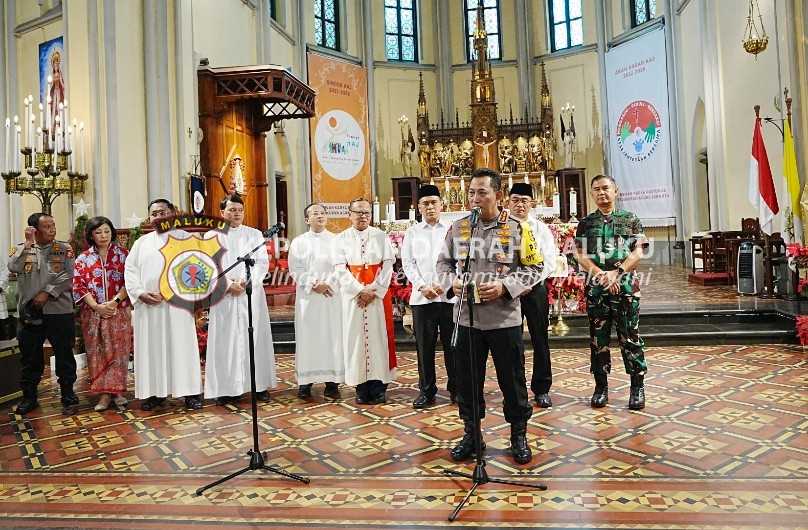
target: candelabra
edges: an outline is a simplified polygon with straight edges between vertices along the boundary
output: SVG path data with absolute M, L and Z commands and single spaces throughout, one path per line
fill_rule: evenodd
M 57 108 L 52 109 L 51 95 L 47 95 L 47 116 L 43 118 L 43 105 L 39 104 L 39 114 L 40 127 L 36 127 L 36 118 L 33 112 L 33 95 L 24 99 L 25 111 L 23 120 L 25 124 L 25 139 L 21 142 L 20 138 L 24 128 L 19 124 L 19 118 L 15 115 L 13 130 L 11 128 L 11 120 L 6 119 L 6 162 L 9 169 L 0 173 L 5 183 L 6 194 L 33 194 L 40 200 L 42 212 L 51 215 L 53 201 L 60 195 L 68 194 L 72 199 L 72 195 L 84 193 L 88 174 L 84 171 L 83 124 L 74 119 L 72 125 L 64 129 L 61 123 L 67 123 L 67 101 L 60 102 Z M 76 170 L 72 139 L 74 129 L 79 136 L 80 160 L 79 170 Z M 48 77 L 48 90 L 52 78 Z M 27 144 L 21 147 L 21 143 Z

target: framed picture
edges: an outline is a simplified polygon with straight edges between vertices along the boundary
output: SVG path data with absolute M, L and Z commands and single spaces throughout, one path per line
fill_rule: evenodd
M 66 60 L 66 55 L 64 51 L 63 36 L 39 44 L 40 101 L 45 108 L 44 127 L 55 124 L 55 120 L 59 113 L 59 104 L 67 101 Z M 46 104 L 48 95 L 52 96 L 50 106 Z M 63 131 L 70 124 L 62 124 Z M 51 136 L 54 137 L 55 131 L 51 129 Z M 50 76 L 51 82 L 47 82 Z

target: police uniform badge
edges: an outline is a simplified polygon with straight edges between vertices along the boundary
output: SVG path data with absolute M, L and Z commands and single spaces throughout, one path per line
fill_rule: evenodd
M 508 210 L 503 209 L 500 214 L 498 218 L 498 223 L 507 223 L 509 219 L 509 214 Z

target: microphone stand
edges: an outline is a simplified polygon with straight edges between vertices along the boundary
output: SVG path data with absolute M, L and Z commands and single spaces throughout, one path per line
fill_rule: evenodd
M 451 346 L 455 351 L 455 358 L 458 359 L 457 350 L 457 344 L 459 332 L 459 324 L 464 298 L 467 302 L 469 313 L 469 321 L 468 336 L 470 364 L 472 380 L 472 416 L 473 414 L 476 461 L 472 474 L 457 471 L 444 467 L 444 474 L 468 478 L 472 480 L 472 486 L 448 518 L 448 522 L 453 522 L 461 510 L 472 495 L 478 486 L 491 482 L 546 490 L 547 486 L 543 484 L 528 484 L 510 480 L 490 478 L 485 469 L 486 463 L 482 455 L 481 413 L 479 404 L 480 398 L 476 382 L 478 377 L 478 372 L 474 326 L 474 292 L 470 269 L 470 264 L 472 260 L 472 247 L 471 241 L 476 231 L 478 222 L 472 216 L 472 238 L 470 238 L 469 250 L 461 274 L 462 287 L 459 299 L 457 318 L 455 322 L 451 339 Z
M 255 353 L 252 302 L 252 284 L 251 269 L 255 264 L 255 260 L 251 257 L 253 253 L 266 244 L 266 240 L 274 234 L 283 229 L 283 224 L 279 223 L 263 233 L 264 241 L 248 252 L 243 256 L 239 257 L 234 263 L 219 274 L 218 279 L 222 278 L 228 272 L 234 268 L 240 263 L 244 263 L 246 272 L 246 289 L 248 313 L 248 336 L 251 394 L 253 448 L 246 453 L 250 458 L 248 466 L 229 475 L 213 482 L 196 490 L 196 495 L 200 496 L 203 492 L 249 471 L 260 470 L 268 471 L 308 484 L 311 480 L 265 464 L 266 452 L 262 453 L 259 447 L 255 369 Z

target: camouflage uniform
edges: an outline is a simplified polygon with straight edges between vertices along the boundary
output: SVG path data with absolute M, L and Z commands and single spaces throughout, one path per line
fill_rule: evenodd
M 591 340 L 591 371 L 597 380 L 606 378 L 611 369 L 610 341 L 612 322 L 615 323 L 626 373 L 630 375 L 644 375 L 647 370 L 643 349 L 645 345 L 639 335 L 638 326 L 640 303 L 640 288 L 636 275 L 633 270 L 622 275 L 619 283 L 620 289 L 618 294 L 612 294 L 603 286 L 588 278 L 585 289 Z M 616 208 L 611 215 L 603 215 L 599 210 L 589 215 L 578 224 L 575 240 L 582 253 L 591 259 L 596 266 L 605 271 L 615 271 L 624 259 L 632 252 L 637 244 L 646 245 L 640 220 L 635 214 Z

